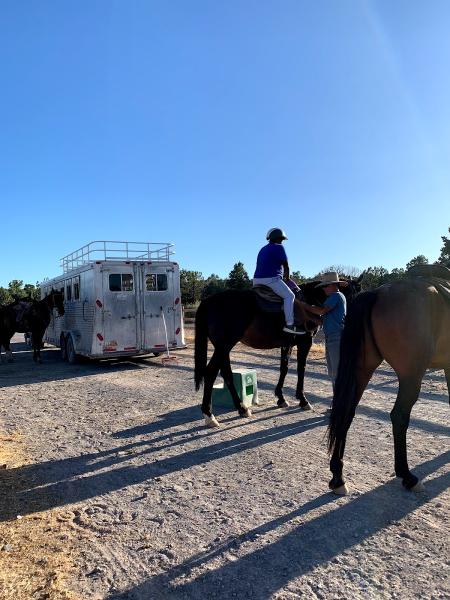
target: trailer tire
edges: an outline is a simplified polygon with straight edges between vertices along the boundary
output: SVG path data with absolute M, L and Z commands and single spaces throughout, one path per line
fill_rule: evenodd
M 71 364 L 76 364 L 78 361 L 78 356 L 75 352 L 72 336 L 70 335 L 69 335 L 67 336 L 66 345 L 67 361 Z
M 66 339 L 63 333 L 61 333 L 60 340 L 60 351 L 61 359 L 65 362 L 67 362 L 68 358 L 67 359 L 67 354 Z

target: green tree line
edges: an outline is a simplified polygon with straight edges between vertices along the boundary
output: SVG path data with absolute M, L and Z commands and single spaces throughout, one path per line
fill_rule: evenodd
M 21 280 L 12 280 L 8 285 L 8 287 L 0 287 L 0 305 L 8 304 L 23 298 L 27 298 L 40 299 L 40 290 L 38 284 L 26 284 Z
M 180 275 L 182 301 L 184 305 L 192 306 L 209 296 L 225 289 L 245 289 L 251 287 L 251 280 L 242 262 L 236 262 L 226 279 L 221 278 L 216 274 L 212 274 L 208 277 L 203 277 L 202 273 L 197 271 L 181 270 Z M 393 269 L 389 272 L 384 266 L 370 266 L 362 272 L 356 267 L 340 265 L 330 265 L 323 269 L 312 277 L 306 277 L 298 271 L 292 272 L 291 276 L 298 284 L 319 279 L 324 272 L 331 271 L 337 271 L 340 277 L 353 278 L 363 274 L 362 285 L 363 290 L 370 290 L 389 282 L 401 279 L 406 277 L 408 269 L 415 265 L 429 264 L 428 258 L 421 254 L 414 257 L 403 267 Z M 450 268 L 450 237 L 442 236 L 443 245 L 437 262 Z

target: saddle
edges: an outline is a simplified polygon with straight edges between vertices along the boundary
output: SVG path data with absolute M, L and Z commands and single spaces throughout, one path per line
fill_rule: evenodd
M 272 313 L 279 313 L 283 312 L 283 299 L 274 292 L 270 287 L 262 285 L 257 285 L 252 288 L 255 294 L 259 307 L 263 312 Z M 309 331 L 316 329 L 321 323 L 321 319 L 308 311 L 308 306 L 303 300 L 303 295 L 301 291 L 296 296 L 296 300 L 294 305 L 295 321 L 295 325 L 305 325 L 305 328 Z
M 270 288 L 270 287 L 262 285 L 257 285 L 252 288 L 255 293 L 258 304 L 260 308 L 263 312 L 281 312 L 283 309 L 283 299 Z

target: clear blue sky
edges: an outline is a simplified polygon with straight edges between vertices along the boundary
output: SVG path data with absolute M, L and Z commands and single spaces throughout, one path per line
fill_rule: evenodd
M 181 267 L 226 276 L 236 261 L 242 260 L 251 276 L 268 228 L 281 225 L 290 236 L 286 246 L 292 269 L 311 276 L 330 264 L 400 267 L 418 253 L 435 261 L 450 223 L 450 2 L 407 0 L 320 0 L 136 1 L 2 0 L 0 18 L 0 161 L 1 243 L 0 286 L 15 278 L 31 282 L 60 273 L 58 258 L 93 239 L 174 241 Z

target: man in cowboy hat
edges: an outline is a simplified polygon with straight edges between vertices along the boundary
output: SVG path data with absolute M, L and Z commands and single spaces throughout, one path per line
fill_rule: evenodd
M 346 298 L 339 290 L 339 285 L 347 285 L 347 282 L 339 280 L 338 272 L 327 272 L 323 274 L 320 283 L 315 287 L 322 287 L 327 297 L 322 307 L 308 307 L 315 314 L 323 316 L 323 329 L 325 337 L 326 353 L 326 357 L 328 372 L 333 384 L 333 390 L 337 375 L 340 353 L 340 342 L 346 314 Z

